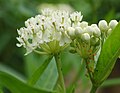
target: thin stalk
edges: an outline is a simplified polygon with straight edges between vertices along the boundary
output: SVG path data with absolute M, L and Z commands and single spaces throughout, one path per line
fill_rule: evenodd
M 35 50 L 33 50 L 34 52 L 39 54 L 42 55 L 47 55 L 48 53 L 47 52 L 43 52 Z
M 93 75 L 88 64 L 88 60 L 86 59 L 84 59 L 85 63 L 86 63 L 86 67 L 90 78 L 91 82 L 93 82 Z
M 96 87 L 94 86 L 93 73 L 92 73 L 88 64 L 88 60 L 86 59 L 84 59 L 86 64 L 86 68 L 87 68 L 90 79 L 93 85 L 91 90 L 90 93 L 96 93 L 96 91 L 98 87 Z
M 92 88 L 90 92 L 91 93 L 96 93 L 97 88 L 98 87 L 92 86 Z
M 56 66 L 57 64 L 58 76 L 59 74 L 58 79 L 58 86 L 61 86 L 59 87 L 61 92 L 59 93 L 66 93 L 65 85 L 64 82 L 64 78 L 63 77 L 61 63 L 60 54 L 56 54 L 55 56 Z

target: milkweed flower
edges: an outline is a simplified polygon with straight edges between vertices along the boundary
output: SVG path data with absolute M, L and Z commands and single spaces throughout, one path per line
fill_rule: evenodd
M 117 26 L 118 22 L 116 20 L 112 20 L 109 22 L 109 26 L 112 30 L 113 29 Z
M 108 28 L 108 23 L 104 20 L 100 20 L 98 24 L 98 25 L 101 30 L 102 32 L 103 30 L 103 32 L 108 30 L 109 26 Z
M 18 35 L 17 40 L 20 42 L 16 44 L 19 47 L 23 46 L 27 50 L 26 55 L 32 52 L 33 51 L 38 53 L 53 54 L 58 53 L 63 50 L 69 45 L 73 45 L 77 53 L 79 53 L 83 58 L 89 57 L 89 51 L 92 51 L 92 54 L 94 54 L 99 50 L 100 46 L 100 40 L 102 40 L 104 34 L 106 38 L 111 32 L 113 28 L 114 29 L 118 23 L 116 20 L 112 20 L 108 23 L 104 20 L 100 20 L 98 24 L 93 24 L 89 25 L 88 22 L 84 21 L 82 21 L 83 15 L 81 15 L 81 12 L 77 12 L 70 13 L 66 11 L 58 10 L 44 9 L 41 14 L 37 15 L 34 17 L 29 18 L 26 22 L 25 20 L 25 27 L 21 27 L 21 28 L 17 30 L 19 37 Z
M 118 24 L 117 20 L 112 20 L 108 23 L 104 20 L 100 20 L 98 24 L 99 27 L 102 33 L 105 34 L 106 38 L 108 36 L 117 25 Z
M 69 34 L 68 36 L 68 31 L 71 26 L 72 29 L 72 24 L 77 23 L 79 23 L 82 19 L 82 17 L 81 12 L 75 12 L 71 14 L 70 13 L 66 11 L 54 10 L 54 11 L 50 9 L 44 9 L 41 14 L 34 17 L 29 18 L 26 22 L 25 20 L 25 27 L 21 27 L 21 28 L 17 30 L 19 37 L 18 35 L 17 40 L 20 42 L 16 44 L 19 47 L 23 46 L 27 50 L 26 55 L 32 52 L 33 51 L 38 52 L 40 53 L 41 51 L 46 53 L 49 54 L 53 53 L 53 54 L 61 51 L 62 50 L 72 42 L 70 35 L 75 31 L 72 32 L 72 30 L 74 30 L 74 27 L 71 31 L 70 29 Z M 75 22 L 72 22 L 73 21 Z
M 88 25 L 88 22 L 84 21 L 79 22 L 81 21 L 75 23 L 78 25 L 72 25 L 72 27 L 70 27 L 68 31 L 68 35 L 69 35 L 72 41 L 71 44 L 72 42 L 71 46 L 72 44 L 71 48 L 72 47 L 71 49 L 73 49 L 75 54 L 75 50 L 82 58 L 91 58 L 91 55 L 95 55 L 98 51 L 100 47 L 101 31 L 97 24 L 94 24 Z M 70 50 L 70 51 L 74 52 L 71 50 Z

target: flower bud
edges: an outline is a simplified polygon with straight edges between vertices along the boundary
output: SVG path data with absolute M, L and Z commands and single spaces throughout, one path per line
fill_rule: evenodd
M 82 34 L 81 38 L 84 42 L 85 41 L 89 42 L 90 38 L 90 35 L 87 33 L 83 33 L 85 34 Z
M 101 33 L 100 29 L 96 26 L 94 26 L 93 29 L 93 35 L 96 37 L 100 37 Z
M 84 21 L 83 21 L 78 25 L 82 28 L 84 28 L 88 26 L 88 22 Z
M 100 30 L 105 31 L 109 30 L 108 29 L 108 25 L 106 21 L 104 20 L 100 20 L 102 21 L 99 21 L 98 25 L 100 29 Z
M 93 35 L 93 31 L 94 29 L 90 26 L 88 26 L 84 28 L 84 32 L 88 33 L 89 35 Z
M 107 32 L 107 35 L 110 35 L 112 31 L 111 27 Z
M 118 23 L 116 20 L 111 20 L 109 24 L 109 27 L 112 29 L 114 29 Z
M 67 32 L 69 36 L 73 38 L 75 35 L 75 29 L 72 27 L 68 27 Z
M 80 35 L 84 33 L 83 29 L 80 27 L 76 27 L 75 30 L 75 35 L 79 36 Z
M 92 24 L 91 27 L 98 27 L 97 24 Z

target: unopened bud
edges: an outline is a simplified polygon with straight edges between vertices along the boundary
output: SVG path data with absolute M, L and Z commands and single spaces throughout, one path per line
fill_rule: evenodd
M 88 41 L 86 42 L 90 41 L 90 35 L 87 33 L 83 33 L 85 34 L 82 34 L 81 39 L 84 41 Z
M 75 35 L 75 29 L 72 27 L 68 27 L 67 32 L 69 36 L 73 38 Z
M 79 26 L 82 28 L 84 28 L 88 26 L 88 22 L 84 21 L 82 21 Z
M 109 24 L 109 26 L 112 30 L 113 29 L 117 26 L 118 22 L 115 20 L 111 20 Z
M 97 27 L 93 27 L 94 31 L 93 29 L 93 35 L 96 37 L 100 37 L 101 33 L 100 29 Z
M 97 24 L 92 24 L 91 27 L 98 27 Z
M 78 36 L 84 33 L 83 29 L 81 27 L 77 27 L 76 26 L 75 31 L 76 36 Z
M 100 30 L 105 31 L 109 30 L 108 29 L 108 25 L 106 21 L 104 20 L 100 20 L 102 21 L 99 21 L 98 25 L 100 29 Z
M 94 29 L 90 26 L 88 26 L 84 28 L 84 32 L 88 33 L 89 35 L 93 35 L 93 31 Z

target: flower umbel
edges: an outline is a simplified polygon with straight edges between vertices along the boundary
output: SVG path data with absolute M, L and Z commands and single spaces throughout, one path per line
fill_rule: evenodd
M 26 54 L 28 54 L 32 52 L 32 51 L 43 54 L 53 54 L 58 53 L 64 49 L 71 43 L 75 44 L 74 45 L 75 50 L 79 53 L 81 57 L 86 58 L 86 57 L 88 58 L 90 53 L 88 52 L 91 51 L 93 55 L 99 50 L 100 46 L 101 39 L 103 43 L 104 42 L 106 37 L 111 33 L 112 29 L 114 29 L 118 23 L 116 20 L 111 20 L 109 24 L 104 20 L 99 21 L 98 25 L 96 24 L 94 24 L 88 25 L 88 22 L 84 21 L 82 21 L 83 15 L 81 15 L 81 12 L 76 12 L 70 13 L 66 11 L 57 10 L 45 9 L 43 9 L 41 14 L 34 17 L 29 18 L 26 22 L 25 20 L 25 27 L 23 27 L 18 30 L 17 30 L 19 37 L 18 35 L 17 39 L 19 42 L 20 43 L 16 45 L 19 47 L 23 46 L 27 50 Z
M 17 30 L 19 37 L 18 35 L 17 39 L 19 42 L 20 43 L 16 45 L 19 47 L 23 46 L 27 50 L 26 54 L 28 54 L 33 51 L 41 53 L 43 52 L 47 54 L 56 53 L 61 51 L 62 50 L 71 43 L 72 40 L 71 39 L 67 32 L 70 27 L 75 23 L 79 23 L 82 19 L 82 17 L 81 12 L 75 12 L 71 14 L 70 14 L 66 11 L 62 11 L 58 10 L 54 11 L 49 9 L 44 9 L 41 14 L 34 17 L 29 18 L 26 22 L 25 20 L 25 27 L 23 27 L 18 30 Z M 72 34 L 73 32 L 71 31 L 68 33 Z M 71 21 L 74 20 L 74 22 Z M 72 31 L 74 29 L 73 27 Z

